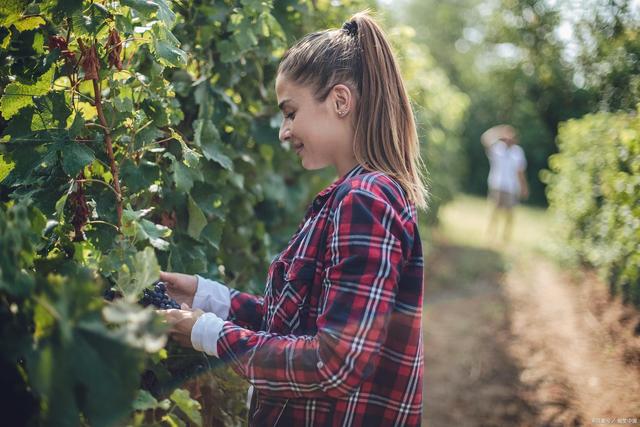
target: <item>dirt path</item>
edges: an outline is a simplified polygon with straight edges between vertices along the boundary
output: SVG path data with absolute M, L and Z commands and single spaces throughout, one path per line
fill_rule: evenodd
M 425 344 L 424 425 L 436 427 L 445 426 L 554 426 L 593 425 L 610 421 L 614 418 L 635 418 L 640 425 L 640 363 L 624 363 L 623 354 L 603 323 L 593 315 L 593 303 L 584 289 L 571 284 L 570 278 L 541 256 L 525 251 L 506 257 L 499 251 L 479 247 L 459 246 L 440 240 L 428 257 L 425 296 Z

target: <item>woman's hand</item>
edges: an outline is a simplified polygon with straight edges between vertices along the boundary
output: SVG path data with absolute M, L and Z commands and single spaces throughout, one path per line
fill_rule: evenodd
M 194 297 L 197 290 L 197 277 L 194 275 L 190 275 L 179 273 L 174 273 L 164 272 L 160 271 L 160 280 L 166 283 L 167 287 L 167 294 L 176 301 L 180 305 L 185 304 L 190 308 L 193 304 Z
M 193 327 L 197 320 L 204 312 L 201 310 L 191 310 L 186 304 L 182 304 L 181 309 L 158 310 L 157 312 L 163 316 L 164 316 L 166 322 L 170 324 L 169 336 L 179 344 L 184 347 L 192 348 L 191 335 Z

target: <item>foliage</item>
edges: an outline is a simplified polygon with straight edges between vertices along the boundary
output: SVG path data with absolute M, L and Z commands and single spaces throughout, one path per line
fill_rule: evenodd
M 620 293 L 624 300 L 640 306 L 640 118 L 637 114 L 603 112 L 586 116 L 578 120 L 571 120 L 561 126 L 558 138 L 559 153 L 550 158 L 550 170 L 542 175 L 547 184 L 550 206 L 566 230 L 565 238 L 576 256 L 606 273 L 613 293 Z
M 615 1 L 599 1 L 578 21 L 576 35 L 579 41 L 578 70 L 586 85 L 598 95 L 598 108 L 607 111 L 614 111 L 618 110 L 633 111 L 640 100 L 640 46 L 638 10 L 631 0 L 617 0 Z
M 134 304 L 143 289 L 158 277 L 159 269 L 202 274 L 244 290 L 261 291 L 265 268 L 296 226 L 311 191 L 289 149 L 277 143 L 278 114 L 272 87 L 279 56 L 293 39 L 324 22 L 339 22 L 349 10 L 331 8 L 328 2 L 238 0 L 168 3 L 163 0 L 100 2 L 72 0 L 40 2 L 12 1 L 0 7 L 0 70 L 1 106 L 0 183 L 1 197 L 0 237 L 3 254 L 0 293 L 3 343 L 10 349 L 1 355 L 12 390 L 23 400 L 5 413 L 8 419 L 19 419 L 18 424 L 69 425 L 112 425 L 129 417 L 129 424 L 200 422 L 196 406 L 184 392 L 173 391 L 194 373 L 180 371 L 188 364 L 201 373 L 220 398 L 208 411 L 208 422 L 236 423 L 243 417 L 245 392 L 222 366 L 211 372 L 212 362 L 199 353 L 164 346 L 166 339 L 152 312 Z M 124 297 L 110 304 L 101 300 L 104 289 L 112 286 Z M 141 384 L 156 395 L 138 390 Z
M 574 70 L 563 56 L 564 43 L 555 35 L 561 22 L 557 8 L 542 0 L 503 0 L 493 3 L 470 0 L 451 2 L 440 2 L 433 0 L 407 1 L 403 16 L 406 22 L 417 29 L 417 41 L 428 46 L 437 64 L 443 68 L 455 86 L 470 97 L 470 105 L 463 124 L 462 147 L 468 161 L 463 183 L 464 190 L 476 193 L 485 193 L 489 166 L 479 136 L 488 128 L 499 123 L 510 123 L 519 130 L 520 142 L 528 158 L 527 176 L 530 186 L 530 201 L 537 204 L 545 204 L 544 184 L 538 178 L 539 171 L 547 167 L 547 156 L 556 152 L 555 137 L 559 123 L 573 117 L 578 117 L 592 110 L 595 104 L 594 94 L 576 86 L 573 80 Z

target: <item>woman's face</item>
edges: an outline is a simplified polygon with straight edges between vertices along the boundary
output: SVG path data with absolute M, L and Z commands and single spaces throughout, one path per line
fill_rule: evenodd
M 303 167 L 308 170 L 314 170 L 333 165 L 341 176 L 357 164 L 353 153 L 353 133 L 352 116 L 353 100 L 349 99 L 345 104 L 344 94 L 340 94 L 344 87 L 348 91 L 343 84 L 339 89 L 334 88 L 323 102 L 318 102 L 315 98 L 311 88 L 297 84 L 281 74 L 276 78 L 276 91 L 278 103 L 283 115 L 283 121 L 280 128 L 279 137 L 280 141 L 288 141 L 291 147 L 301 159 Z

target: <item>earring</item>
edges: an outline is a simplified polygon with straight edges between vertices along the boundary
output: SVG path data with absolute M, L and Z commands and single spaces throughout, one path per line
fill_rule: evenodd
M 338 114 L 340 117 L 344 116 L 346 113 L 346 111 L 342 110 L 343 111 L 339 111 Z

